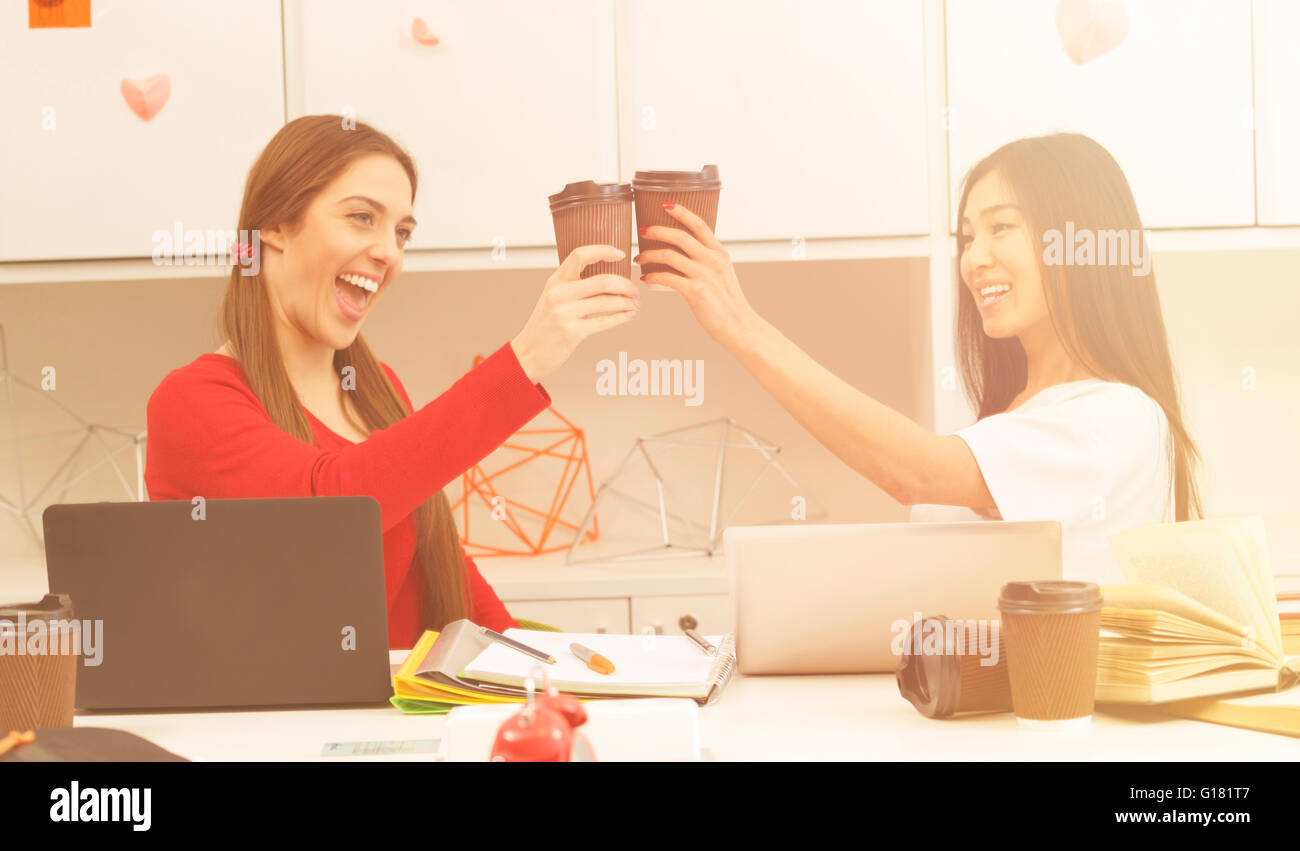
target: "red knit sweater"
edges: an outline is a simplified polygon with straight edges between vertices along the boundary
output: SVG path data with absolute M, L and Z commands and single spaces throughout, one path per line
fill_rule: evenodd
M 392 369 L 383 364 L 396 389 L 414 413 L 387 428 L 373 431 L 365 441 L 355 444 L 331 431 L 305 409 L 316 443 L 309 446 L 276 426 L 252 391 L 237 360 L 211 352 L 168 374 L 151 395 L 147 410 L 148 435 L 145 480 L 151 500 L 190 500 L 197 494 L 209 499 L 367 495 L 376 498 L 381 508 L 390 649 L 410 649 L 421 632 L 420 616 L 425 584 L 416 556 L 414 509 L 492 451 L 552 402 L 541 385 L 530 382 L 508 343 L 418 411 Z M 500 631 L 517 625 L 466 554 L 467 579 L 474 622 Z

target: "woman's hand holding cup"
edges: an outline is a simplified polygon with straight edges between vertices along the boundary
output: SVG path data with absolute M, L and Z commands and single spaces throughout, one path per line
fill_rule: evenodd
M 672 268 L 674 272 L 654 271 L 641 276 L 646 283 L 665 285 L 681 294 L 703 328 L 717 341 L 734 353 L 744 346 L 760 320 L 744 296 L 730 257 L 705 221 L 680 204 L 665 204 L 664 209 L 687 229 L 658 225 L 650 226 L 639 231 L 640 236 L 676 247 L 644 251 L 633 260 L 640 265 L 659 263 Z
M 638 287 L 633 281 L 620 275 L 603 274 L 580 278 L 585 267 L 596 263 L 617 261 L 626 256 L 622 250 L 610 245 L 584 245 L 574 249 L 546 281 L 542 294 L 525 326 L 510 344 L 526 375 L 535 383 L 556 371 L 570 356 L 579 344 L 589 336 L 630 321 L 640 308 Z

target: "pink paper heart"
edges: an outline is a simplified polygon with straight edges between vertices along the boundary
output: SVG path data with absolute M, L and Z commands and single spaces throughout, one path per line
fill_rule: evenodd
M 121 83 L 121 93 L 129 107 L 141 120 L 148 121 L 155 117 L 167 102 L 171 92 L 171 86 L 169 76 L 165 74 L 158 74 L 141 81 L 137 81 L 124 78 Z
M 415 40 L 422 45 L 427 46 L 434 46 L 440 43 L 440 39 L 437 36 L 430 32 L 426 23 L 422 18 L 415 18 L 412 23 L 412 35 Z
M 1104 54 L 1119 45 L 1128 34 L 1130 23 L 1126 9 L 1118 3 L 1099 4 L 1093 0 L 1058 0 L 1056 15 L 1057 25 L 1064 50 L 1076 65 L 1081 65 Z

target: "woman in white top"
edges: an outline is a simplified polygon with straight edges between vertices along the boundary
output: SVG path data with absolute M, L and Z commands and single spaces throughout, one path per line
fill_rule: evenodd
M 915 506 L 912 519 L 974 519 L 967 509 L 992 520 L 1057 520 L 1062 524 L 1065 577 L 1107 583 L 1123 582 L 1106 537 L 1135 526 L 1202 516 L 1194 471 L 1199 457 L 1184 423 L 1146 240 L 1128 182 L 1110 153 L 1085 135 L 1057 134 L 1009 142 L 976 165 L 965 179 L 958 215 L 957 353 L 964 389 L 977 413 L 977 423 L 948 436 L 934 433 L 835 377 L 756 313 L 745 299 L 728 254 L 704 222 L 679 206 L 669 211 L 687 230 L 652 226 L 644 235 L 677 247 L 644 252 L 636 262 L 661 262 L 675 269 L 642 277 L 680 291 L 700 323 L 821 443 L 904 505 Z

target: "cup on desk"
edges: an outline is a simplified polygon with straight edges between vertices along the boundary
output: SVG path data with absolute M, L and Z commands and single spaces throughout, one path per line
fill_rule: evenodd
M 1002 587 L 998 605 L 1005 637 L 1013 709 L 1022 730 L 1086 735 L 1095 704 L 1097 658 L 1102 600 L 1099 586 L 1094 583 L 1065 581 L 1010 582 Z
M 926 717 L 943 718 L 967 714 L 1012 711 L 1012 705 L 1004 640 L 995 622 L 975 620 L 952 619 L 941 615 L 917 620 L 908 631 L 896 675 L 900 694 Z
M 721 185 L 717 165 L 705 165 L 699 172 L 670 171 L 636 171 L 632 185 L 635 195 L 636 221 L 638 230 L 649 226 L 660 225 L 685 230 L 684 226 L 662 208 L 664 203 L 677 204 L 698 215 L 711 229 L 715 229 Z M 638 249 L 640 253 L 659 248 L 677 249 L 667 243 L 638 237 Z M 677 270 L 663 263 L 645 263 L 640 265 L 642 273 L 665 272 L 677 275 Z M 659 284 L 647 284 L 652 289 L 672 292 L 672 288 Z
M 581 278 L 610 273 L 631 278 L 633 198 L 632 185 L 615 183 L 601 184 L 588 180 L 568 184 L 558 193 L 548 197 L 557 244 L 558 257 L 561 264 L 576 247 L 589 244 L 611 245 L 624 251 L 624 258 L 619 261 L 604 261 L 587 266 L 581 274 Z
M 68 594 L 47 594 L 38 602 L 0 605 L 0 731 L 8 732 L 73 726 L 78 655 L 75 644 L 80 630 L 72 627 L 73 607 Z

